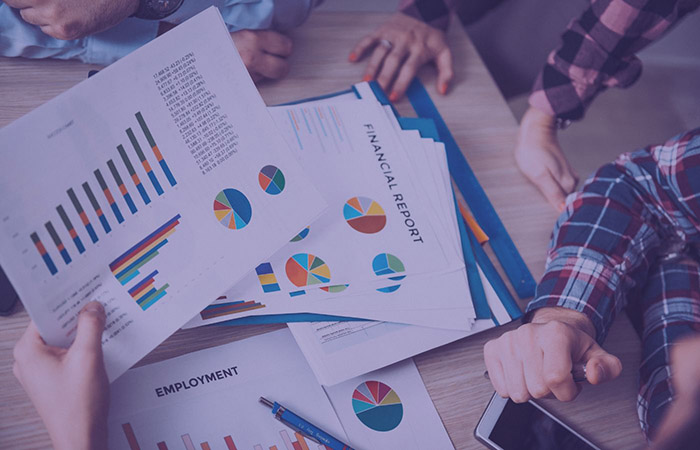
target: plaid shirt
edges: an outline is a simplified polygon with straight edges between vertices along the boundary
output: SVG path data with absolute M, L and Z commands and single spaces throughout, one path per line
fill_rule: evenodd
M 535 297 L 528 306 L 527 311 L 547 306 L 561 306 L 582 312 L 594 323 L 599 343 L 603 341 L 616 314 L 627 305 L 631 292 L 644 288 L 648 275 L 669 241 L 678 239 L 693 245 L 700 244 L 700 128 L 675 137 L 664 144 L 621 155 L 615 162 L 603 166 L 586 182 L 581 190 L 568 197 L 566 210 L 557 221 L 548 255 L 545 273 L 537 288 Z M 689 285 L 673 287 L 692 298 L 690 291 L 700 288 Z M 692 312 L 700 321 L 700 310 Z
M 628 87 L 640 77 L 642 65 L 635 53 L 657 39 L 688 13 L 699 7 L 700 0 L 591 0 L 591 4 L 579 18 L 571 22 L 562 36 L 562 44 L 551 52 L 544 67 L 537 78 L 529 101 L 531 105 L 563 121 L 576 120 L 583 117 L 585 110 L 597 94 L 609 87 Z M 450 11 L 455 12 L 464 23 L 473 22 L 499 2 L 456 0 L 402 0 L 400 6 L 402 12 L 438 28 L 446 29 Z

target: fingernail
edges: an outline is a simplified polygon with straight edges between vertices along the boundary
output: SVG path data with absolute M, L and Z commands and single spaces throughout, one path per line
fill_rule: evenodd
M 349 55 L 349 58 L 348 58 L 350 62 L 355 62 L 357 59 L 357 55 L 353 52 L 352 51 Z
M 103 305 L 98 302 L 94 301 L 89 303 L 85 306 L 81 312 L 88 312 L 97 314 L 104 315 L 105 311 Z
M 389 99 L 391 102 L 395 102 L 398 101 L 399 97 L 398 93 L 394 92 L 392 92 L 389 97 Z
M 596 369 L 598 373 L 599 381 L 605 381 L 606 379 L 606 372 L 603 366 L 599 364 L 598 364 Z
M 447 93 L 447 89 L 448 89 L 447 83 L 442 83 L 439 88 L 440 94 L 444 95 Z
M 367 82 L 372 81 L 373 78 L 369 75 L 365 75 L 362 80 L 363 82 Z

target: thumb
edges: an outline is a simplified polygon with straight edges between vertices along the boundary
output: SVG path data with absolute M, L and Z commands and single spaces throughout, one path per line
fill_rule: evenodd
M 450 48 L 446 47 L 438 53 L 436 57 L 437 75 L 437 89 L 440 94 L 445 95 L 454 76 L 453 67 L 452 54 Z
M 106 318 L 103 305 L 97 301 L 93 301 L 84 306 L 80 312 L 78 318 L 77 334 L 74 342 L 70 349 L 82 352 L 89 351 L 101 353 L 102 347 L 102 334 L 104 330 Z
M 584 354 L 582 360 L 585 364 L 586 372 L 586 378 L 589 383 L 595 385 L 610 381 L 618 377 L 622 370 L 622 365 L 620 360 L 615 356 L 607 352 L 596 343 L 592 343 L 590 348 Z

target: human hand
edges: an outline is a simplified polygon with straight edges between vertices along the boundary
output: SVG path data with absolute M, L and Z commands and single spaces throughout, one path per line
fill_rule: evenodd
M 654 442 L 653 448 L 666 450 L 689 449 L 697 448 L 700 437 L 700 336 L 696 336 L 673 345 L 671 352 L 671 366 L 672 376 L 671 380 L 674 391 L 674 399 L 662 422 Z
M 109 384 L 104 366 L 101 340 L 105 322 L 105 310 L 99 302 L 90 302 L 79 313 L 76 339 L 68 349 L 49 346 L 45 344 L 33 322 L 29 326 L 14 348 L 14 359 L 13 372 L 22 385 L 41 417 L 48 431 L 55 449 L 85 450 L 107 448 L 107 420 L 109 400 Z
M 587 381 L 592 384 L 597 384 L 614 379 L 620 374 L 622 367 L 620 360 L 602 349 L 594 340 L 595 331 L 591 322 L 585 315 L 576 311 L 557 307 L 537 309 L 531 322 L 486 343 L 484 350 L 484 356 L 490 379 L 495 389 L 502 398 L 510 397 L 516 403 L 525 402 L 532 398 L 541 398 L 552 394 L 561 401 L 571 401 L 579 394 L 580 386 L 575 383 L 571 372 L 574 363 L 585 363 Z
M 522 118 L 518 135 L 518 141 L 515 150 L 515 158 L 519 168 L 523 173 L 540 191 L 551 205 L 560 212 L 564 209 L 566 196 L 573 191 L 578 182 L 578 176 L 568 162 L 562 151 L 557 139 L 555 118 L 531 106 Z
M 428 62 L 435 61 L 437 68 L 437 89 L 442 95 L 446 94 L 453 77 L 453 67 L 451 51 L 447 44 L 445 33 L 405 14 L 398 12 L 391 16 L 389 20 L 372 33 L 364 37 L 355 47 L 349 55 L 349 61 L 354 62 L 362 60 L 364 56 L 371 52 L 365 72 L 364 81 L 376 79 L 387 93 L 391 89 L 389 100 L 395 101 L 401 98 L 419 69 Z
M 139 0 L 5 0 L 6 5 L 20 10 L 21 17 L 28 23 L 39 26 L 42 32 L 55 38 L 65 40 L 78 39 L 113 27 L 137 11 Z
M 287 59 L 292 54 L 293 44 L 290 38 L 280 33 L 269 30 L 241 30 L 230 34 L 238 51 L 254 82 L 267 78 L 272 79 L 284 78 L 289 70 L 289 65 Z

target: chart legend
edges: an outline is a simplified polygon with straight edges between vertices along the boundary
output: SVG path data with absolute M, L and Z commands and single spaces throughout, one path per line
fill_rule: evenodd
M 343 208 L 343 214 L 345 219 L 350 226 L 357 231 L 362 233 L 371 234 L 379 232 L 385 227 L 387 219 L 383 208 L 375 201 L 366 197 L 353 197 L 346 202 Z

